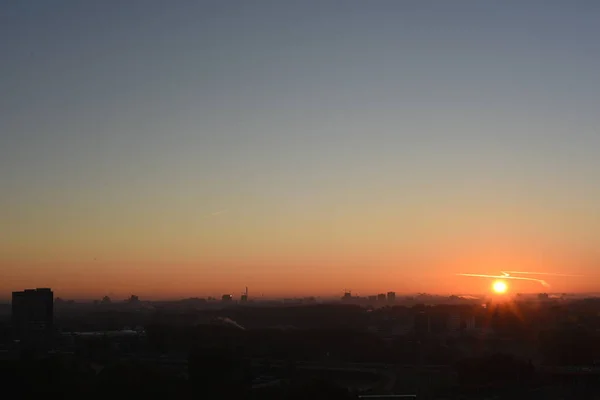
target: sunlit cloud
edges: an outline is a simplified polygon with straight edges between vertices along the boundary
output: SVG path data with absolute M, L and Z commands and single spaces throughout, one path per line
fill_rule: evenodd
M 501 271 L 501 273 L 505 275 L 507 277 L 511 275 L 511 274 L 524 275 L 543 275 L 548 276 L 567 277 L 580 277 L 583 275 L 567 274 L 556 273 L 540 272 L 533 272 L 513 271 Z
M 461 273 L 456 276 L 475 277 L 483 278 L 498 279 L 507 279 L 518 280 L 538 282 L 545 287 L 551 287 L 546 281 L 539 279 L 523 277 L 513 276 L 507 274 L 497 275 L 479 274 L 475 274 Z

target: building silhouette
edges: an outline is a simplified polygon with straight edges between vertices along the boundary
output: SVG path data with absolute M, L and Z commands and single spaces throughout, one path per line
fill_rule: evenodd
M 249 297 L 248 296 L 248 286 L 247 288 L 246 286 L 245 291 L 241 296 L 240 302 L 243 303 L 249 302 L 248 301 Z
M 222 297 L 222 302 L 224 303 L 228 303 L 232 302 L 233 298 L 234 297 L 230 294 L 223 294 Z
M 420 337 L 428 336 L 431 332 L 431 319 L 429 314 L 423 311 L 417 313 L 414 317 L 415 318 L 414 323 L 415 334 Z
M 391 291 L 387 293 L 387 299 L 388 303 L 392 304 L 396 302 L 396 293 Z
M 53 333 L 54 298 L 52 290 L 48 288 L 40 288 L 38 289 L 29 289 L 22 291 L 12 293 L 12 323 L 14 338 L 26 344 L 42 344 L 51 340 Z
M 127 302 L 131 304 L 139 304 L 140 302 L 139 296 L 135 295 L 131 295 Z
M 457 312 L 453 312 L 448 315 L 448 319 L 447 326 L 449 331 L 453 332 L 460 331 L 463 327 L 463 318 L 461 314 Z

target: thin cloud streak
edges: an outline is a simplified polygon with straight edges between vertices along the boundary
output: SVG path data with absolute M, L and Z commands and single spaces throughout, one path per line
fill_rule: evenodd
M 570 277 L 581 277 L 584 275 L 568 274 L 555 273 L 537 272 L 532 272 L 512 271 L 501 271 L 502 273 L 507 275 L 512 274 L 533 275 L 542 275 L 551 276 Z
M 475 277 L 485 278 L 500 279 L 504 279 L 521 280 L 537 282 L 544 286 L 545 287 L 550 287 L 550 286 L 546 281 L 539 279 L 523 277 L 518 277 L 507 275 L 497 275 L 477 274 L 457 274 L 458 276 Z

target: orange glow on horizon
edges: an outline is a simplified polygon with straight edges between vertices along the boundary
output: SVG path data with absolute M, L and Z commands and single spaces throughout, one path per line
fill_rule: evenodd
M 255 252 L 246 251 L 246 247 L 238 244 L 237 238 L 230 238 L 231 252 L 225 255 L 219 248 L 203 253 L 186 252 L 187 247 L 174 244 L 144 248 L 135 235 L 130 243 L 141 246 L 126 253 L 111 247 L 93 252 L 86 247 L 88 242 L 72 242 L 71 254 L 66 248 L 55 254 L 45 246 L 35 247 L 32 241 L 29 252 L 15 250 L 10 254 L 8 241 L 0 241 L 0 270 L 5 273 L 0 282 L 0 300 L 10 298 L 11 291 L 34 287 L 51 287 L 57 296 L 68 299 L 101 299 L 105 294 L 114 299 L 124 299 L 135 293 L 144 299 L 161 299 L 218 296 L 225 293 L 238 294 L 249 285 L 252 297 L 341 296 L 345 287 L 360 297 L 394 290 L 399 296 L 425 292 L 439 295 L 499 293 L 490 286 L 498 279 L 508 285 L 507 293 L 537 293 L 550 290 L 556 293 L 592 293 L 598 291 L 593 268 L 600 259 L 600 254 L 574 250 L 567 247 L 541 245 L 525 247 L 526 240 L 501 241 L 491 237 L 477 237 L 476 245 L 474 235 L 454 242 L 439 240 L 419 241 L 413 246 L 393 246 L 387 242 L 377 245 L 359 246 L 352 242 L 349 251 L 336 242 L 329 248 L 322 245 L 322 238 L 296 242 L 296 237 L 289 238 L 285 251 L 260 244 Z M 456 276 L 457 272 L 494 273 L 508 269 L 549 272 L 566 272 L 566 266 L 576 266 L 567 271 L 573 275 L 544 277 L 551 286 L 548 290 L 535 281 L 503 279 L 499 276 L 490 280 Z

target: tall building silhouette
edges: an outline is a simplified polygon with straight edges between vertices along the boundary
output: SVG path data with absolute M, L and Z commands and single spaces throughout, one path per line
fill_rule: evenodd
M 387 293 L 387 299 L 388 303 L 392 304 L 395 303 L 396 299 L 396 293 L 391 291 Z
M 51 339 L 53 332 L 53 325 L 54 299 L 52 290 L 47 288 L 41 288 L 39 289 L 29 289 L 22 291 L 12 293 L 12 323 L 15 339 L 19 339 L 23 343 L 41 343 Z
M 419 337 L 428 336 L 431 332 L 431 319 L 429 314 L 425 312 L 421 311 L 414 316 L 415 320 L 414 321 L 415 334 Z

